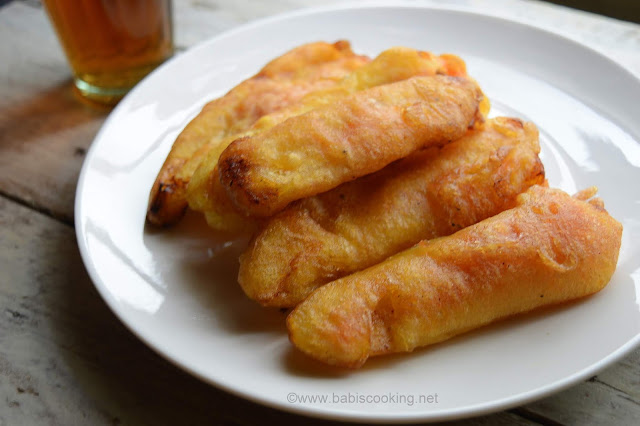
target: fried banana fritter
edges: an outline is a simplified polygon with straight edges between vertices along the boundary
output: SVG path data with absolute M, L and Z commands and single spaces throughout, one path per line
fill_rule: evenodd
M 248 296 L 266 306 L 289 307 L 297 305 L 316 288 L 335 279 L 370 266 L 423 240 L 447 235 L 514 206 L 517 195 L 534 185 L 544 183 L 544 170 L 539 158 L 538 132 L 534 124 L 502 117 L 486 121 L 484 126 L 468 131 L 464 137 L 440 149 L 434 148 L 416 154 L 392 164 L 378 172 L 342 185 L 328 192 L 293 203 L 283 211 L 269 219 L 240 258 L 239 282 Z
M 321 42 L 305 44 L 290 51 L 268 63 L 259 73 L 241 83 L 224 96 L 206 104 L 202 110 L 185 128 L 177 138 L 151 189 L 147 217 L 150 223 L 160 226 L 172 225 L 181 218 L 187 205 L 185 192 L 192 170 L 181 171 L 189 159 L 204 145 L 213 144 L 226 137 L 245 130 L 259 118 L 264 115 L 296 102 L 309 92 L 329 87 L 337 82 L 348 73 L 368 62 L 367 57 L 355 55 L 346 41 L 340 41 L 333 44 Z
M 246 132 L 238 137 L 248 137 L 271 128 L 291 117 L 296 116 L 346 97 L 351 94 L 368 88 L 403 80 L 414 76 L 444 74 L 456 76 L 466 76 L 466 65 L 458 56 L 445 54 L 440 56 L 403 47 L 395 47 L 384 51 L 371 61 L 344 77 L 341 82 L 330 88 L 313 92 L 305 96 L 299 103 L 262 117 Z M 254 221 L 238 214 L 227 196 L 225 188 L 220 184 L 217 164 L 220 154 L 236 137 L 231 137 L 213 146 L 206 145 L 183 167 L 183 171 L 193 168 L 189 163 L 198 164 L 186 190 L 190 209 L 203 212 L 210 226 L 216 230 L 237 231 L 251 228 Z
M 266 131 L 253 136 L 235 140 L 221 155 L 219 161 L 220 179 L 235 206 L 248 215 L 262 217 L 269 216 L 282 209 L 292 201 L 332 189 L 340 184 L 381 169 L 388 164 L 422 148 L 437 145 L 443 145 L 461 137 L 480 115 L 479 108 L 483 95 L 476 83 L 467 78 L 444 76 L 417 77 L 365 90 L 330 104 L 289 119 Z
M 371 356 L 406 351 L 441 341 L 499 319 L 548 305 L 583 297 L 601 290 L 609 281 L 615 269 L 621 242 L 622 226 L 605 211 L 601 199 L 585 201 L 594 191 L 571 197 L 560 190 L 535 186 L 518 197 L 518 206 L 449 236 L 423 242 L 375 266 L 338 280 L 318 289 L 306 300 L 297 306 L 287 318 L 290 339 L 296 347 L 317 360 L 338 366 L 359 367 Z

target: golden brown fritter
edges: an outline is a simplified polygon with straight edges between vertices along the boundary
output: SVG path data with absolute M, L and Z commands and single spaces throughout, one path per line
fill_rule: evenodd
M 296 347 L 317 360 L 338 366 L 359 367 L 371 356 L 405 351 L 438 342 L 499 319 L 543 306 L 579 298 L 599 291 L 608 283 L 615 269 L 621 242 L 622 226 L 605 211 L 601 200 L 582 201 L 594 192 L 583 193 L 573 198 L 559 190 L 535 186 L 518 197 L 518 206 L 449 236 L 423 242 L 375 266 L 338 280 L 318 289 L 289 315 L 287 322 L 290 338 Z
M 370 266 L 423 240 L 447 235 L 514 206 L 517 195 L 534 185 L 544 183 L 544 170 L 538 156 L 540 150 L 536 125 L 509 118 L 498 118 L 487 121 L 481 128 L 471 130 L 462 138 L 440 149 L 432 148 L 399 161 L 376 173 L 342 185 L 328 192 L 294 203 L 268 221 L 252 240 L 248 248 L 240 258 L 239 282 L 248 296 L 266 306 L 289 307 L 297 305 L 316 288 L 337 278 Z
M 419 149 L 448 143 L 462 136 L 479 115 L 479 106 L 483 96 L 479 87 L 471 79 L 438 75 L 413 78 L 364 90 L 348 97 L 289 119 L 266 131 L 253 136 L 235 140 L 221 155 L 219 161 L 220 179 L 235 206 L 248 215 L 262 217 L 274 214 L 292 201 L 332 189 L 340 184 L 381 169 L 393 161 L 405 157 Z
M 311 43 L 300 46 L 268 63 L 258 74 L 241 83 L 224 96 L 206 104 L 202 110 L 185 128 L 177 138 L 151 189 L 147 217 L 150 223 L 160 226 L 172 225 L 181 218 L 187 205 L 185 197 L 186 186 L 197 162 L 192 163 L 187 170 L 181 171 L 191 157 L 204 145 L 213 144 L 226 137 L 245 130 L 259 118 L 264 115 L 296 102 L 308 93 L 331 86 L 348 73 L 368 62 L 366 57 L 355 55 L 346 41 L 340 41 L 333 44 L 323 42 Z
M 291 106 L 262 117 L 246 132 L 237 136 L 242 137 L 251 136 L 269 129 L 291 117 L 305 113 L 315 108 L 326 105 L 359 91 L 380 85 L 403 80 L 418 75 L 427 75 L 444 74 L 458 76 L 466 76 L 466 64 L 455 55 L 445 55 L 437 56 L 430 53 L 403 47 L 394 47 L 383 52 L 374 59 L 346 76 L 337 84 L 327 89 L 316 91 L 307 95 L 299 102 Z M 192 174 L 187 190 L 187 198 L 190 208 L 204 213 L 210 226 L 215 229 L 230 231 L 239 231 L 251 226 L 254 221 L 238 214 L 235 210 L 219 180 L 217 162 L 221 152 L 237 137 L 233 136 L 213 146 L 206 145 L 198 151 L 181 171 L 193 169 L 192 162 L 198 166 Z

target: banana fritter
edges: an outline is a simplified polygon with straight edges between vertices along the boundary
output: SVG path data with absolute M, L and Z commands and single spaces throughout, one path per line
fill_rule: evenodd
M 544 183 L 544 170 L 539 158 L 538 132 L 535 125 L 510 118 L 495 118 L 487 121 L 484 126 L 471 130 L 462 138 L 439 149 L 433 148 L 399 161 L 376 173 L 342 185 L 328 192 L 296 202 L 266 222 L 264 226 L 253 238 L 248 248 L 240 258 L 239 282 L 248 296 L 266 306 L 291 307 L 299 303 L 316 288 L 337 278 L 370 266 L 422 240 L 447 235 L 514 206 L 517 195 L 534 185 Z
M 583 297 L 601 290 L 609 281 L 615 270 L 621 242 L 622 226 L 605 211 L 601 199 L 586 201 L 596 191 L 586 191 L 573 198 L 560 190 L 535 186 L 518 197 L 518 206 L 449 236 L 423 242 L 375 266 L 335 281 L 320 288 L 294 309 L 287 319 L 290 339 L 296 347 L 317 360 L 338 366 L 359 367 L 371 356 L 407 351 L 444 340 L 499 319 L 548 305 Z
M 435 76 L 415 77 L 402 81 L 367 89 L 343 99 L 292 118 L 266 131 L 253 136 L 235 140 L 221 155 L 219 161 L 220 179 L 235 206 L 248 215 L 262 217 L 269 216 L 282 209 L 292 201 L 332 189 L 340 184 L 381 169 L 388 164 L 425 147 L 445 144 L 461 137 L 480 115 L 479 108 L 483 95 L 476 83 L 466 77 Z
M 230 137 L 214 146 L 206 145 L 195 154 L 182 171 L 194 168 L 189 164 L 195 162 L 198 166 L 190 180 L 187 190 L 187 200 L 191 209 L 203 212 L 210 227 L 220 230 L 231 231 L 240 231 L 252 228 L 255 221 L 237 213 L 227 195 L 225 189 L 220 183 L 217 165 L 221 153 L 236 137 L 248 137 L 271 128 L 289 118 L 328 104 L 364 89 L 403 80 L 418 75 L 430 75 L 443 74 L 457 76 L 466 76 L 466 65 L 458 56 L 445 54 L 440 56 L 404 47 L 395 47 L 384 51 L 371 61 L 346 76 L 337 84 L 327 89 L 311 92 L 296 104 L 260 118 L 250 129 L 242 134 Z M 489 105 L 483 106 L 488 111 Z
M 187 206 L 185 195 L 186 187 L 197 162 L 192 162 L 183 170 L 191 158 L 205 145 L 214 145 L 224 138 L 245 130 L 260 117 L 294 103 L 310 92 L 329 87 L 339 81 L 345 75 L 368 62 L 368 58 L 353 53 L 348 42 L 340 41 L 333 44 L 323 42 L 311 43 L 300 46 L 271 61 L 257 74 L 241 83 L 224 96 L 206 104 L 201 111 L 185 128 L 177 138 L 151 189 L 147 214 L 147 221 L 158 226 L 166 226 L 176 223 L 182 216 Z

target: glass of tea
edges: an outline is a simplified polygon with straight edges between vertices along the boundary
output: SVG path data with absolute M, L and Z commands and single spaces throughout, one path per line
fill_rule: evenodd
M 116 104 L 137 82 L 173 54 L 172 13 L 170 0 L 42 0 L 57 33 L 73 72 L 75 85 L 81 95 L 90 100 L 105 104 Z

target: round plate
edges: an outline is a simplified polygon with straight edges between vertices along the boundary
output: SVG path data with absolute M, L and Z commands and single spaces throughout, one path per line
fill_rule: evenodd
M 373 422 L 437 421 L 486 413 L 529 402 L 583 380 L 630 351 L 640 342 L 640 249 L 640 153 L 637 102 L 640 97 L 640 82 L 617 64 L 590 49 L 556 35 L 512 21 L 458 9 L 432 9 L 405 5 L 320 9 L 298 12 L 256 22 L 215 38 L 174 58 L 147 78 L 117 106 L 94 141 L 80 176 L 76 202 L 77 236 L 84 262 L 100 294 L 116 315 L 142 340 L 169 360 L 207 382 L 254 401 L 298 413 L 329 418 Z M 308 41 L 349 39 L 355 51 L 372 55 L 397 44 L 438 53 L 449 52 L 460 55 L 493 103 L 492 115 L 512 115 L 536 122 L 541 132 L 542 155 L 550 184 L 571 192 L 596 184 L 611 214 L 625 225 L 618 268 L 610 284 L 598 294 L 575 303 L 511 319 L 409 354 L 370 359 L 360 371 L 343 371 L 319 365 L 295 351 L 287 340 L 283 311 L 263 309 L 245 297 L 236 283 L 237 257 L 247 243 L 208 231 L 202 218 L 192 213 L 176 228 L 160 231 L 144 226 L 149 189 L 177 134 L 205 103 L 256 72 L 267 60 Z

